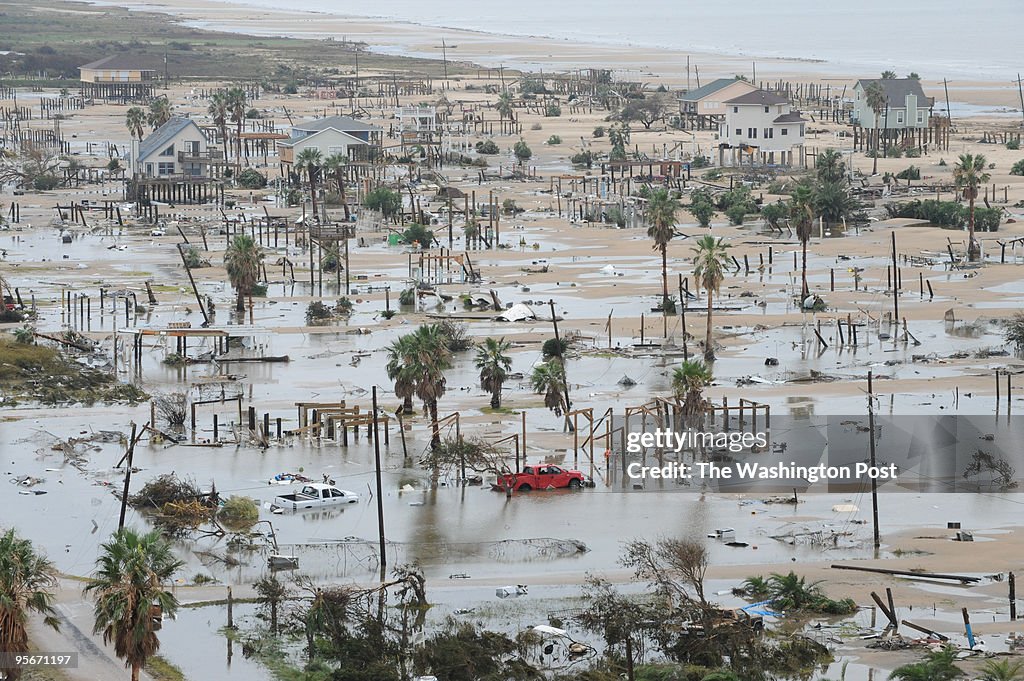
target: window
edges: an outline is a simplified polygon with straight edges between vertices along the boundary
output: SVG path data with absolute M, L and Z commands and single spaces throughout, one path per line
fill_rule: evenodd
M 173 156 L 174 154 L 174 146 L 173 144 L 164 149 L 160 154 L 160 156 Z
M 773 139 L 773 128 L 765 128 L 764 131 L 764 135 L 765 139 Z
M 788 128 L 785 128 L 785 127 L 781 129 L 780 135 L 783 136 L 787 136 L 788 134 Z
M 736 128 L 735 132 L 736 136 L 742 136 L 742 129 L 740 128 Z
M 146 175 L 152 176 L 153 174 L 153 164 L 151 163 L 146 163 Z
M 897 124 L 904 124 L 905 120 L 904 112 L 902 111 L 898 111 L 897 114 Z
M 748 137 L 751 139 L 756 139 L 757 137 L 757 129 L 755 128 L 748 128 Z
M 766 114 L 769 113 L 769 108 L 770 107 L 766 106 L 764 107 L 764 111 Z
M 733 108 L 733 112 L 734 114 L 738 113 L 738 106 L 734 106 Z
M 174 162 L 159 162 L 158 165 L 158 174 L 162 176 L 167 175 L 172 175 L 174 172 Z
M 921 126 L 924 122 L 924 111 L 918 109 L 917 114 L 917 124 Z

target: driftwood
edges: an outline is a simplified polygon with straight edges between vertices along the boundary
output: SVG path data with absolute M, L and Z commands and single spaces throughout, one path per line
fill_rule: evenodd
M 63 339 L 61 338 L 37 332 L 33 332 L 33 336 L 56 342 L 63 345 L 77 349 L 84 352 L 93 352 L 94 347 L 80 343 Z

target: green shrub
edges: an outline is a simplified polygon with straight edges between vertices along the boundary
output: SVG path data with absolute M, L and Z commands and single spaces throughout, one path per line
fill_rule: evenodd
M 47 191 L 55 189 L 61 183 L 58 177 L 52 174 L 42 174 L 35 177 L 32 183 L 34 189 L 38 191 Z
M 544 342 L 542 348 L 542 354 L 545 359 L 548 359 L 552 357 L 562 357 L 568 349 L 569 345 L 567 341 L 561 338 L 558 339 L 550 338 Z
M 895 204 L 891 203 L 885 206 L 890 217 L 899 218 L 908 218 L 925 220 L 937 226 L 959 228 L 966 224 L 969 209 L 959 203 L 950 201 L 937 201 L 933 199 L 917 200 Z
M 571 155 L 570 162 L 574 165 L 579 166 L 583 166 L 589 169 L 593 164 L 593 155 L 591 151 L 586 150 L 572 156 Z
M 711 166 L 711 162 L 708 156 L 702 155 L 696 155 L 691 161 L 691 167 L 697 169 L 705 168 Z
M 912 147 L 904 150 L 904 156 L 907 158 L 920 158 L 922 154 L 921 148 L 917 147 Z
M 735 204 L 726 209 L 725 212 L 732 225 L 742 225 L 744 218 L 747 214 L 747 208 L 746 204 Z
M 1002 216 L 1002 210 L 998 208 L 976 207 L 975 212 L 975 228 L 979 231 L 993 232 L 998 231 Z
M 921 180 L 921 174 L 920 169 L 913 165 L 901 171 L 895 175 L 895 178 L 901 180 Z
M 516 157 L 521 163 L 529 160 L 532 156 L 532 151 L 524 140 L 518 140 L 513 147 L 513 152 Z
M 561 137 L 557 135 L 552 135 L 548 138 L 547 143 L 549 145 L 558 145 L 562 143 Z
M 478 154 L 494 155 L 499 153 L 499 148 L 494 141 L 490 140 L 476 142 L 475 149 Z
M 429 248 L 433 242 L 434 235 L 432 231 L 421 225 L 417 224 L 410 224 L 403 234 L 403 240 L 410 245 L 417 243 L 423 248 Z
M 262 189 L 267 186 L 267 181 L 266 177 L 254 169 L 248 168 L 238 175 L 237 181 L 239 186 L 248 189 L 255 190 Z
M 391 190 L 385 187 L 378 187 L 369 192 L 366 196 L 365 201 L 365 205 L 372 210 L 376 210 L 382 213 L 385 218 L 390 218 L 400 214 L 402 207 L 402 202 L 401 195 L 396 191 Z
M 545 111 L 545 117 L 560 117 L 562 112 L 560 106 L 556 104 L 552 103 L 546 106 Z
M 1009 150 L 1013 150 L 1015 151 L 1020 149 L 1020 140 L 1015 138 L 1011 140 L 1006 143 L 1006 148 Z
M 253 499 L 246 497 L 231 495 L 217 513 L 218 519 L 228 528 L 235 531 L 248 530 L 259 520 L 259 507 Z
M 593 129 L 592 136 L 595 138 L 600 138 L 605 136 L 605 130 L 604 126 L 598 126 Z
M 1024 176 L 1024 159 L 1016 162 L 1012 167 L 1010 171 L 1010 175 Z
M 121 167 L 119 159 L 115 158 L 111 158 L 106 167 L 110 171 L 118 171 Z
M 885 153 L 885 158 L 901 158 L 903 155 L 903 150 L 896 146 L 890 146 Z
M 321 321 L 327 320 L 332 317 L 332 310 L 323 303 L 319 301 L 312 301 L 307 307 L 305 315 L 307 324 L 311 325 Z

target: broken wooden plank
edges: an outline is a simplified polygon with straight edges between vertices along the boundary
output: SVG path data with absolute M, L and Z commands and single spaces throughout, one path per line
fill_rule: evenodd
M 901 620 L 902 624 L 927 635 L 938 639 L 941 641 L 948 641 L 949 637 L 906 620 Z

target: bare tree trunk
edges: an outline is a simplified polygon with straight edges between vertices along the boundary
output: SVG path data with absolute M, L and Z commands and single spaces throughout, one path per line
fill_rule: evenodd
M 313 165 L 307 167 L 312 205 L 312 213 L 315 220 L 319 221 L 317 207 L 315 178 Z
M 801 309 L 803 304 L 803 299 L 807 297 L 809 293 L 809 289 L 807 281 L 807 244 L 808 240 L 804 239 L 802 240 L 802 286 Z
M 667 244 L 663 244 L 660 246 L 662 261 L 663 298 L 662 308 L 663 314 L 667 313 L 668 303 L 667 265 Z
M 873 168 L 872 175 L 877 175 L 877 166 L 879 146 L 878 141 L 879 128 L 878 125 L 878 118 L 879 112 L 875 112 L 875 120 L 873 145 Z
M 131 668 L 131 681 L 139 681 L 141 667 L 137 664 L 133 664 Z
M 627 634 L 625 641 L 625 652 L 627 672 L 627 681 L 635 681 L 635 675 L 633 657 L 633 652 L 632 639 L 630 634 Z
M 712 337 L 713 293 L 712 288 L 707 288 L 707 314 L 706 331 L 705 350 L 704 354 L 705 360 L 709 362 L 714 361 L 715 357 Z
M 968 256 L 970 261 L 978 260 L 980 253 L 980 245 L 977 241 L 975 235 L 975 198 L 978 190 L 974 188 L 969 188 L 970 195 L 969 204 L 969 233 Z
M 243 289 L 240 286 L 237 293 L 236 311 L 240 313 L 245 313 L 245 303 L 244 299 L 245 297 Z

